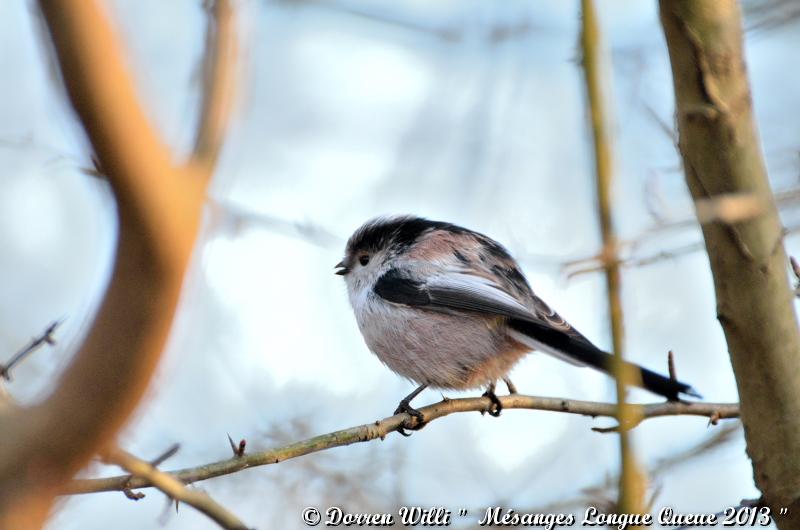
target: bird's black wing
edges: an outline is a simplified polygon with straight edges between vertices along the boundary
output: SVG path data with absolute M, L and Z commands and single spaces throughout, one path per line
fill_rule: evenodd
M 444 273 L 430 277 L 424 282 L 415 279 L 414 275 L 404 269 L 394 268 L 382 275 L 376 283 L 374 289 L 377 294 L 389 302 L 440 309 L 459 310 L 486 313 L 527 320 L 537 318 L 526 307 L 512 296 L 488 279 L 460 272 Z
M 584 365 L 609 373 L 613 373 L 613 356 L 599 349 L 573 328 L 544 302 L 534 295 L 533 312 L 505 290 L 487 278 L 459 271 L 447 272 L 427 277 L 426 281 L 420 281 L 412 271 L 394 267 L 380 277 L 374 288 L 375 293 L 388 302 L 438 310 L 478 312 L 507 317 L 509 328 L 518 334 L 518 338 L 533 349 L 541 350 L 573 364 Z M 626 361 L 626 366 L 637 370 L 640 375 L 642 387 L 671 399 L 676 399 L 682 393 L 700 397 L 689 385 L 671 379 Z

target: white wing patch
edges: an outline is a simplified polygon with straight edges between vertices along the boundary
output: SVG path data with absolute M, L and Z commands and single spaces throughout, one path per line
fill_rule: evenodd
M 525 320 L 538 319 L 526 307 L 496 284 L 489 279 L 470 274 L 458 272 L 448 272 L 432 277 L 425 285 L 432 303 L 471 310 L 483 311 Z
M 560 330 L 564 325 L 559 326 L 534 314 L 516 299 L 492 281 L 486 278 L 461 272 L 452 271 L 434 277 L 426 283 L 425 287 L 429 294 L 432 302 L 448 306 L 471 310 L 484 311 L 514 318 L 538 322 L 543 322 Z M 575 366 L 587 366 L 555 348 L 514 330 L 509 330 L 510 335 L 516 340 L 534 350 L 543 352 Z M 547 308 L 549 312 L 555 314 L 551 309 Z

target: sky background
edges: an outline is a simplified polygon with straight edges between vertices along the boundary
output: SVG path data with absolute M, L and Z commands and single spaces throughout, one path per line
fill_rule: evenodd
M 550 0 L 466 1 L 237 1 L 242 52 L 237 110 L 209 195 L 205 221 L 167 350 L 147 399 L 120 438 L 122 447 L 150 459 L 177 441 L 182 449 L 163 466 L 167 470 L 228 458 L 227 432 L 255 451 L 388 416 L 414 385 L 391 373 L 365 348 L 349 306 L 343 281 L 332 273 L 350 233 L 367 219 L 380 214 L 411 213 L 464 225 L 498 239 L 519 259 L 534 290 L 599 347 L 610 347 L 603 275 L 598 273 L 569 276 L 564 264 L 599 252 L 592 157 L 578 47 L 579 3 Z M 58 85 L 39 21 L 28 1 L 0 2 L 0 278 L 0 357 L 5 359 L 55 319 L 64 319 L 55 347 L 41 350 L 17 368 L 7 390 L 24 403 L 44 396 L 85 335 L 109 275 L 116 232 L 113 200 L 104 181 L 87 175 L 87 143 Z M 587 496 L 583 489 L 601 485 L 617 471 L 618 438 L 589 430 L 612 421 L 513 409 L 497 419 L 472 413 L 449 416 L 412 435 L 338 449 L 198 484 L 252 526 L 299 528 L 302 507 L 338 505 L 354 511 L 392 511 L 401 504 L 466 508 L 474 515 L 494 504 L 528 511 Z M 616 225 L 631 259 L 645 258 L 702 241 L 699 229 L 691 223 L 692 209 L 672 136 L 673 108 L 671 72 L 654 1 L 600 0 L 598 6 L 609 55 L 609 84 L 614 111 Z M 675 350 L 679 375 L 711 401 L 733 401 L 738 398 L 723 335 L 715 317 L 713 287 L 705 252 L 689 252 L 623 271 L 627 358 L 664 372 L 667 350 Z M 198 104 L 198 68 L 206 22 L 199 1 L 116 0 L 108 4 L 148 113 L 179 159 L 191 146 Z M 746 45 L 756 112 L 773 189 L 781 192 L 798 187 L 800 76 L 794 67 L 800 34 L 792 23 L 748 31 Z M 729 443 L 654 475 L 655 506 L 686 512 L 715 512 L 757 495 L 740 432 L 736 431 Z M 150 490 L 137 504 L 117 492 L 64 499 L 48 529 L 215 528 L 211 522 L 188 507 L 166 512 L 164 495 Z M 593 400 L 613 400 L 613 382 L 606 376 L 534 353 L 519 364 L 511 375 L 521 393 Z M 649 420 L 633 431 L 638 454 L 652 468 L 720 433 L 701 418 L 680 417 Z M 791 203 L 781 213 L 789 229 L 800 221 Z M 420 406 L 440 399 L 440 393 L 428 390 L 414 402 Z M 790 255 L 800 252 L 800 241 L 791 232 L 785 241 Z M 120 474 L 97 464 L 86 475 Z M 653 401 L 645 392 L 631 391 L 634 400 Z M 761 12 L 746 18 L 757 26 Z

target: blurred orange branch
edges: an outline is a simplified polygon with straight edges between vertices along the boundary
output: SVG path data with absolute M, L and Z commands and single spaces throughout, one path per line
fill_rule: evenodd
M 218 0 L 209 5 L 209 12 L 203 68 L 202 89 L 202 101 L 199 120 L 192 157 L 189 163 L 206 179 L 210 178 L 218 158 L 232 109 L 235 83 L 237 43 L 235 36 L 235 22 L 233 10 L 229 0 Z
M 174 164 L 171 154 L 148 121 L 136 95 L 114 31 L 97 3 L 85 0 L 65 0 L 58 2 L 42 0 L 39 4 L 51 36 L 66 88 L 116 198 L 119 230 L 114 271 L 100 309 L 87 338 L 49 396 L 38 404 L 26 407 L 10 406 L 0 418 L 0 528 L 36 528 L 42 525 L 56 493 L 97 452 L 108 446 L 143 396 L 165 344 L 180 293 L 182 281 L 196 237 L 207 179 L 191 166 L 182 169 Z

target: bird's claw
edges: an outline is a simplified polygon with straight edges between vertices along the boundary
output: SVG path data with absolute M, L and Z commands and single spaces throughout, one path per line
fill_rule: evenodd
M 417 420 L 413 424 L 413 426 L 409 425 L 410 421 L 406 420 L 396 431 L 400 434 L 407 437 L 411 435 L 411 433 L 407 433 L 405 429 L 416 431 L 421 429 L 425 426 L 426 422 L 424 414 L 410 405 L 409 400 L 403 399 L 393 413 L 396 415 L 404 413 Z
M 481 396 L 490 398 L 491 403 L 487 411 L 491 416 L 496 417 L 500 417 L 503 407 L 502 403 L 493 390 L 487 389 L 488 390 Z

